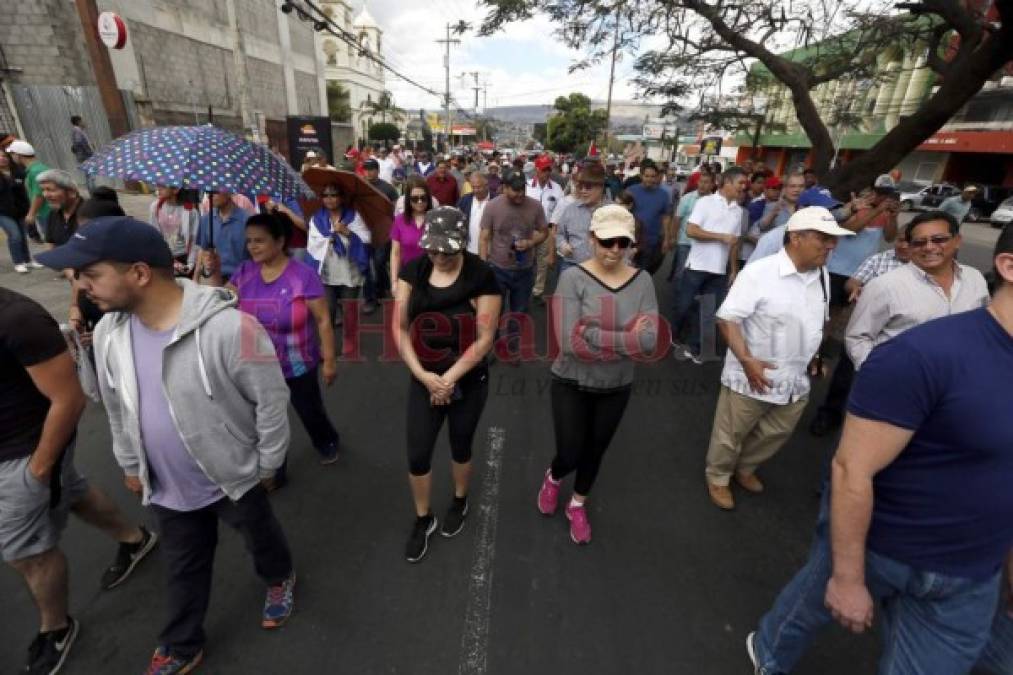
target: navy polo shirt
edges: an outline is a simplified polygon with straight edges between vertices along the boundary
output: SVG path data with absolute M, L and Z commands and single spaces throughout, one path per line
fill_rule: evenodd
M 867 549 L 922 570 L 982 581 L 997 572 L 1013 542 L 1013 338 L 985 308 L 926 322 L 875 348 L 856 376 L 848 407 L 851 414 L 915 431 L 911 441 L 896 460 L 874 477 L 874 505 Z
M 661 187 L 648 189 L 641 182 L 627 188 L 627 192 L 633 197 L 634 203 L 633 214 L 643 222 L 644 246 L 653 247 L 659 243 L 664 234 L 662 227 L 662 218 L 672 213 L 672 203 L 669 193 Z

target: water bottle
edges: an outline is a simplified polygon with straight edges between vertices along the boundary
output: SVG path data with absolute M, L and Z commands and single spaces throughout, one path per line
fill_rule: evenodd
M 514 253 L 514 257 L 515 261 L 518 266 L 524 266 L 526 259 L 527 251 L 521 251 L 516 248 L 516 244 L 521 238 L 515 234 L 512 239 L 511 249 Z

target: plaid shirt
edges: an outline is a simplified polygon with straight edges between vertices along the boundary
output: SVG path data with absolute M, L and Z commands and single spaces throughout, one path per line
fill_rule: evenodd
M 889 249 L 869 257 L 863 262 L 852 276 L 864 285 L 868 283 L 869 281 L 903 265 L 904 263 L 896 258 L 894 248 Z

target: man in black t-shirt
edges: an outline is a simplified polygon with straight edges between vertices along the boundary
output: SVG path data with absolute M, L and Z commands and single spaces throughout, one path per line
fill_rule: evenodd
M 120 543 L 117 558 L 102 576 L 102 588 L 111 588 L 123 582 L 157 542 L 156 536 L 142 527 L 129 524 L 111 500 L 82 477 L 73 466 L 73 449 L 77 424 L 86 404 L 66 342 L 56 322 L 41 306 L 24 296 L 0 287 L 0 556 L 24 577 L 40 613 L 41 630 L 30 647 L 26 673 L 56 673 L 62 665 L 78 632 L 78 622 L 67 615 L 67 561 L 57 545 L 70 510 Z
M 60 169 L 50 169 L 39 174 L 38 181 L 43 196 L 50 209 L 44 228 L 45 239 L 50 248 L 64 244 L 77 230 L 77 210 L 82 202 L 76 183 L 68 172 Z

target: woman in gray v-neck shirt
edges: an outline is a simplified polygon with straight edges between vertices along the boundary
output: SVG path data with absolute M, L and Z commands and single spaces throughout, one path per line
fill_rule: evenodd
M 576 472 L 573 496 L 564 511 L 571 524 L 571 539 L 578 544 L 590 542 L 590 527 L 583 504 L 593 485 L 604 454 L 620 421 L 631 394 L 635 360 L 651 359 L 657 346 L 660 320 L 652 276 L 627 264 L 626 251 L 634 243 L 635 227 L 633 215 L 619 205 L 607 205 L 594 212 L 590 229 L 594 256 L 589 260 L 562 273 L 551 305 L 558 327 L 559 352 L 552 366 L 551 396 L 557 451 L 539 492 L 538 507 L 543 514 L 550 515 L 556 511 L 560 482 L 568 473 Z

